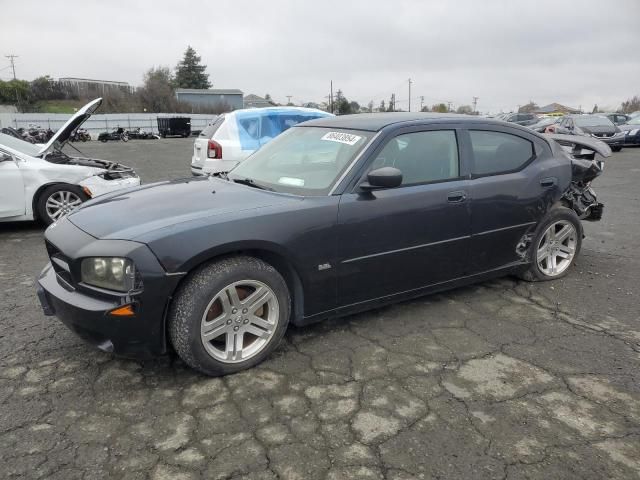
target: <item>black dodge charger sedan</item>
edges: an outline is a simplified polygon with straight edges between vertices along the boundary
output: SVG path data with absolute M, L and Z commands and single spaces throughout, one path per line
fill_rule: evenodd
M 581 220 L 599 220 L 603 210 L 589 184 L 603 169 L 602 157 L 612 153 L 606 145 L 594 139 L 568 135 L 544 136 L 523 127 L 485 118 L 447 114 L 380 113 L 326 118 L 306 122 L 288 130 L 226 174 L 158 183 L 105 195 L 86 203 L 47 229 L 44 237 L 50 260 L 38 280 L 38 295 L 46 315 L 55 315 L 78 335 L 103 350 L 126 356 L 160 355 L 174 350 L 190 366 L 210 376 L 230 373 L 256 365 L 277 347 L 289 323 L 300 325 L 507 274 L 516 274 L 528 280 L 551 280 L 565 275 L 580 249 L 583 235 Z

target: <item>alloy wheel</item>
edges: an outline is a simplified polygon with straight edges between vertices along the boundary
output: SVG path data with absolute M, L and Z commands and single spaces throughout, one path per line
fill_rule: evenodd
M 552 277 L 561 275 L 571 264 L 575 255 L 577 246 L 577 232 L 575 227 L 571 222 L 564 220 L 559 220 L 548 227 L 542 236 L 537 246 L 537 253 L 536 257 L 538 267 L 543 274 Z
M 273 290 L 265 284 L 256 280 L 241 280 L 228 285 L 218 292 L 209 303 L 206 308 L 201 321 L 201 341 L 209 355 L 224 363 L 238 363 L 252 358 L 264 349 L 274 335 L 279 319 L 279 307 L 277 298 Z
M 82 203 L 82 201 L 78 195 L 73 192 L 64 190 L 59 190 L 50 195 L 46 202 L 46 210 L 49 217 L 54 221 L 56 221 L 70 212 Z

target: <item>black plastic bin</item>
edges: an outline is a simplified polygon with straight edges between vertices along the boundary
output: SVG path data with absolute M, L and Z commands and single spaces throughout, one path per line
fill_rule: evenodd
M 191 134 L 191 119 L 188 117 L 158 117 L 157 120 L 158 130 L 161 137 L 174 136 L 189 137 Z

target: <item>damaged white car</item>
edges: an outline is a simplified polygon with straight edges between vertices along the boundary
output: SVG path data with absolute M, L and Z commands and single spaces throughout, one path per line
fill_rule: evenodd
M 59 129 L 46 145 L 35 145 L 13 137 L 0 133 L 0 222 L 31 220 L 39 220 L 48 225 L 59 219 L 87 200 L 106 193 L 125 188 L 139 186 L 140 178 L 133 169 L 117 163 L 103 160 L 69 156 L 61 150 L 74 131 L 95 112 L 103 100 L 98 98 L 83 107 Z

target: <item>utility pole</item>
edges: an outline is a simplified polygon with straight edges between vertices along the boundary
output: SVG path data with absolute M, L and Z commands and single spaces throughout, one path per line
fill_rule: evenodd
M 330 113 L 334 114 L 333 103 L 333 83 L 331 79 L 330 86 Z
M 395 112 L 395 93 L 392 93 L 391 98 L 391 112 Z
M 480 98 L 475 96 L 473 98 L 473 112 L 474 114 L 477 113 L 476 104 L 477 106 L 477 100 Z
M 408 105 L 408 111 L 411 112 L 411 87 L 412 81 L 409 77 L 408 82 L 408 92 L 409 96 Z
M 284 95 L 286 96 L 288 100 L 287 104 L 288 106 L 291 102 L 291 100 L 289 100 L 293 97 L 290 95 Z
M 420 111 L 422 111 L 424 102 L 424 98 L 425 98 L 424 96 L 420 96 L 421 103 L 420 104 Z
M 15 58 L 20 58 L 16 55 L 10 54 L 11 55 L 6 55 L 4 56 L 10 60 L 10 61 L 13 73 L 13 79 L 16 80 L 15 65 Z
M 448 104 L 448 108 L 447 111 L 450 112 L 451 112 L 451 109 L 452 101 L 448 101 L 447 104 Z

